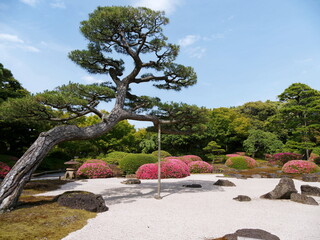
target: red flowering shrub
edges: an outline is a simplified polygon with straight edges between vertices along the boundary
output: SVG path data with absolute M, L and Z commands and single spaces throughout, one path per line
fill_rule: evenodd
M 241 156 L 241 155 L 234 153 L 236 154 L 226 154 L 226 157 L 230 158 L 231 157 L 236 157 Z
M 136 172 L 136 177 L 139 179 L 157 179 L 158 177 L 158 165 L 154 163 L 149 163 L 151 164 L 145 164 L 139 167 L 139 168 Z
M 189 167 L 185 163 L 178 159 L 168 159 L 170 160 L 163 161 L 161 164 L 161 178 L 182 178 L 190 175 Z
M 4 178 L 11 169 L 10 168 L 8 165 L 2 162 L 0 162 L 0 178 Z
M 280 153 L 274 154 L 272 158 L 271 163 L 274 162 L 275 162 L 282 165 L 286 163 L 291 160 L 297 160 L 302 159 L 303 156 L 300 154 L 293 153 L 287 152 L 283 153 Z
M 202 161 L 202 160 L 199 156 L 193 155 L 184 155 L 186 156 L 172 157 L 174 156 L 168 157 L 166 157 L 165 160 L 172 159 L 177 159 L 182 161 L 186 164 L 189 164 L 190 162 L 197 161 Z
M 256 162 L 253 158 L 246 156 L 234 156 L 236 157 L 232 157 L 228 158 L 225 164 L 229 167 L 237 169 L 243 169 L 254 168 L 256 166 Z
M 161 178 L 182 178 L 190 175 L 189 167 L 183 162 L 181 160 L 177 159 L 168 159 L 162 162 L 161 163 Z M 142 179 L 157 179 L 158 177 L 158 164 L 154 163 L 155 164 L 150 163 L 152 164 L 145 164 L 139 167 L 139 168 L 136 172 L 136 174 L 137 178 Z
M 113 175 L 113 173 L 111 169 L 104 161 L 95 159 L 93 159 L 86 161 L 77 171 L 77 176 L 87 178 L 103 178 L 112 177 Z
M 282 170 L 285 173 L 312 173 L 320 171 L 320 169 L 315 163 L 303 160 L 293 160 L 289 161 L 283 165 Z
M 193 161 L 188 164 L 190 171 L 190 173 L 212 173 L 213 167 L 208 163 L 204 161 Z

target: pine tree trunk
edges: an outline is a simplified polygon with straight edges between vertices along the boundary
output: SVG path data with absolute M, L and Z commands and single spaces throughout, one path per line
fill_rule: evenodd
M 0 186 L 0 212 L 9 210 L 15 207 L 25 184 L 29 181 L 33 173 L 47 154 L 56 144 L 67 141 L 74 140 L 82 140 L 95 138 L 111 130 L 116 123 L 122 120 L 121 114 L 116 114 L 114 110 L 103 122 L 84 128 L 80 128 L 74 125 L 60 126 L 52 129 L 46 132 L 41 133 L 37 139 L 13 167 L 4 179 Z

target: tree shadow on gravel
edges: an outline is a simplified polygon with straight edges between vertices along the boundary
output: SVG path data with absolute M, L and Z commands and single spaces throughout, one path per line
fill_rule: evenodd
M 105 200 L 107 205 L 113 205 L 121 203 L 130 203 L 135 201 L 139 199 L 148 198 L 153 198 L 157 193 L 157 182 L 148 182 L 148 180 L 142 180 L 142 184 L 132 185 L 125 185 L 122 187 L 108 189 L 101 193 L 101 194 Z M 220 192 L 225 190 L 222 187 L 213 185 L 216 181 L 194 180 L 181 180 L 183 181 L 167 182 L 161 182 L 161 197 L 164 198 L 168 197 L 174 194 L 189 194 L 203 192 Z M 182 185 L 191 185 L 193 184 L 199 184 L 203 187 L 199 188 L 193 188 L 185 187 Z

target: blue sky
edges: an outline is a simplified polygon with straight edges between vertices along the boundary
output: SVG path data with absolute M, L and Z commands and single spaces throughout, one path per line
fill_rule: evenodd
M 106 76 L 90 75 L 67 58 L 67 54 L 72 50 L 85 48 L 87 43 L 79 30 L 80 22 L 87 19 L 89 14 L 98 6 L 124 5 L 145 6 L 153 9 L 166 11 L 171 23 L 164 27 L 164 32 L 172 43 L 180 44 L 181 50 L 177 62 L 193 67 L 198 75 L 198 84 L 180 92 L 171 92 L 153 89 L 149 86 L 139 85 L 132 88 L 138 94 L 158 96 L 165 101 L 176 101 L 211 108 L 237 106 L 250 101 L 276 100 L 278 95 L 293 82 L 307 83 L 310 87 L 320 90 L 320 0 L 158 0 L 121 0 L 115 1 L 99 0 L 2 0 L 0 3 L 0 62 L 14 74 L 15 78 L 21 82 L 25 88 L 34 93 L 53 88 L 69 82 L 89 83 L 103 81 Z M 137 123 L 138 127 L 146 125 Z

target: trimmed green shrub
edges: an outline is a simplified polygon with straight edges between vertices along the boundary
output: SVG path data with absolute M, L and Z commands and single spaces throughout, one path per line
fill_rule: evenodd
M 320 157 L 315 157 L 313 162 L 318 165 L 320 165 Z
M 160 154 L 161 158 L 163 158 L 167 157 L 172 156 L 169 152 L 162 150 L 161 149 Z M 153 155 L 157 157 L 158 157 L 158 151 L 155 151 L 151 153 Z
M 138 168 L 144 164 L 157 162 L 157 157 L 156 157 L 151 154 L 130 154 L 120 160 L 119 165 L 120 168 L 124 173 L 129 174 L 134 174 L 138 169 Z
M 255 167 L 256 163 L 256 161 L 252 158 L 244 156 L 238 156 L 234 157 L 231 157 L 227 160 L 225 164 L 229 167 L 236 169 L 246 169 Z
M 106 155 L 105 157 L 100 157 L 99 155 L 98 159 L 100 159 L 104 161 L 109 164 L 114 164 L 119 165 L 119 163 L 122 159 L 130 154 L 130 153 L 123 152 L 117 151 L 113 151 L 115 152 L 112 152 Z

